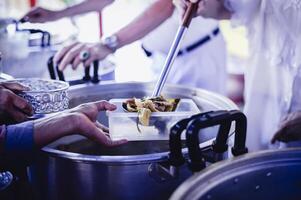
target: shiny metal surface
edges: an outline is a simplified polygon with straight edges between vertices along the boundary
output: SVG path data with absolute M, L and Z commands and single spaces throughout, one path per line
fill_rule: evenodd
M 174 176 L 168 176 L 163 167 L 169 167 L 168 158 L 169 147 L 168 146 L 168 141 L 144 141 L 140 143 L 133 142 L 119 148 L 111 149 L 104 149 L 90 142 L 84 144 L 80 142 L 84 137 L 79 136 L 69 136 L 61 139 L 43 149 L 41 155 L 36 163 L 31 169 L 31 179 L 34 185 L 37 196 L 41 199 L 131 199 L 167 199 L 178 186 L 192 174 L 184 164 Z M 82 85 L 70 87 L 69 94 L 71 108 L 82 103 L 104 99 L 140 97 L 151 95 L 152 91 L 154 85 L 145 83 L 108 83 L 110 82 L 99 85 Z M 202 90 L 176 86 L 166 85 L 163 91 L 163 95 L 167 97 L 192 98 L 202 111 L 222 109 L 237 109 L 234 103 L 224 97 Z M 209 136 L 203 140 L 208 141 L 212 136 L 216 134 L 216 129 L 212 129 L 208 131 Z M 99 120 L 106 124 L 107 120 L 105 114 L 99 115 Z M 70 144 L 75 144 L 73 149 L 66 149 L 63 151 L 66 146 L 70 148 Z M 209 145 L 210 141 L 201 145 Z M 184 154 L 187 155 L 187 150 L 184 150 Z M 59 144 L 62 148 L 57 148 Z
M 256 153 L 247 154 L 236 159 L 230 159 L 211 166 L 202 172 L 193 176 L 183 183 L 172 195 L 171 200 L 205 200 L 209 199 L 214 200 L 226 199 L 245 200 L 264 200 L 271 199 L 276 200 L 280 199 L 293 200 L 301 199 L 301 173 L 300 169 L 301 165 L 301 148 L 298 149 L 292 149 L 265 151 Z
M 30 78 L 34 77 L 39 78 L 49 78 L 47 67 L 47 60 L 52 56 L 55 54 L 56 50 L 51 47 L 47 47 L 43 48 L 39 47 L 32 47 L 27 57 L 25 58 L 18 59 L 12 58 L 4 58 L 3 61 L 3 72 L 8 74 L 16 78 Z
M 159 78 L 155 86 L 154 90 L 152 94 L 152 97 L 155 97 L 160 95 L 163 88 L 167 79 L 169 72 L 177 56 L 181 46 L 181 43 L 184 37 L 187 30 L 187 27 L 183 26 L 180 26 L 176 34 L 175 38 L 167 56 L 166 60 L 163 67 Z

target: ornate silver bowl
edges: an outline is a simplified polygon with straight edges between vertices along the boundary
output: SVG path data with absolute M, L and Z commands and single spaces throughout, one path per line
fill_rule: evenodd
M 19 79 L 13 80 L 20 83 L 30 88 L 30 90 L 17 94 L 27 100 L 32 106 L 35 114 L 46 114 L 61 111 L 68 109 L 69 105 L 69 98 L 67 92 L 69 85 L 68 83 L 61 81 L 31 78 L 29 79 Z

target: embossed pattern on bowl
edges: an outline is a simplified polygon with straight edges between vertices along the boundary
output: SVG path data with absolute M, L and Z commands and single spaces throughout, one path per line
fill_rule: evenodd
M 16 81 L 30 88 L 30 90 L 17 94 L 27 100 L 32 106 L 36 114 L 44 114 L 62 111 L 69 108 L 69 99 L 67 91 L 69 87 L 68 83 L 61 81 L 54 80 L 38 79 L 16 79 Z

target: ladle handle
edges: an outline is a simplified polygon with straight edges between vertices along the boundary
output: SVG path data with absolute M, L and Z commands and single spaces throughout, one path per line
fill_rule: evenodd
M 186 11 L 185 12 L 182 23 L 182 26 L 186 27 L 187 28 L 188 28 L 191 22 L 197 11 L 198 7 L 198 2 L 194 3 L 190 3 Z

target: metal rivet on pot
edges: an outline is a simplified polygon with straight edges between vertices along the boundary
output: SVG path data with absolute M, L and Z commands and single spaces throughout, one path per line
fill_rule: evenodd
M 273 173 L 269 172 L 265 175 L 268 177 L 272 175 L 272 174 Z
M 237 184 L 239 180 L 240 179 L 236 178 L 234 180 L 234 184 Z
M 260 188 L 260 185 L 258 185 L 254 188 L 257 190 L 261 189 Z
M 211 199 L 213 197 L 211 195 L 207 195 L 207 199 Z

